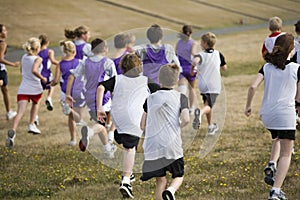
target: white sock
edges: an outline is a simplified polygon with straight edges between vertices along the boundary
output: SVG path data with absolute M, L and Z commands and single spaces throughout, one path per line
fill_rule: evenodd
M 280 192 L 280 188 L 272 187 L 273 188 L 270 190 L 274 190 L 276 194 L 279 194 Z
M 109 141 L 113 142 L 114 140 L 114 131 L 109 131 L 108 136 L 108 141 Z
M 104 150 L 107 151 L 111 151 L 111 144 L 109 142 L 108 144 L 104 145 Z
M 130 184 L 130 177 L 124 176 L 123 175 L 122 183 Z
M 182 94 L 186 94 L 187 90 L 187 86 L 185 85 L 179 85 L 178 87 L 178 91 L 182 93 Z
M 166 189 L 168 190 L 174 195 L 176 191 L 174 187 L 171 186 Z

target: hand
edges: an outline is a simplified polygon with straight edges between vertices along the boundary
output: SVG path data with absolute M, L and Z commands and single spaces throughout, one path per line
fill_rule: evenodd
M 41 80 L 45 85 L 47 82 L 47 78 L 43 77 L 42 76 Z
M 75 101 L 72 97 L 71 95 L 66 95 L 66 101 L 65 99 L 66 104 L 67 104 L 71 107 L 73 107 L 73 102 L 75 102 Z
M 101 122 L 101 123 L 105 123 L 107 117 L 106 113 L 102 110 L 98 110 L 97 113 L 97 120 Z
M 247 117 L 249 117 L 251 114 L 251 107 L 245 108 L 245 111 L 244 112 Z
M 17 62 L 12 63 L 15 64 L 12 66 L 16 67 L 20 67 L 21 63 L 19 61 Z

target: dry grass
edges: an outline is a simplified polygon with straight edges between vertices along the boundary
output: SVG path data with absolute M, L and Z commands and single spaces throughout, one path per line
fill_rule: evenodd
M 268 159 L 271 145 L 270 135 L 263 127 L 258 115 L 263 91 L 261 86 L 255 97 L 253 107 L 253 114 L 250 118 L 246 118 L 243 113 L 248 85 L 263 62 L 260 55 L 261 43 L 269 31 L 265 29 L 225 35 L 217 35 L 218 39 L 216 49 L 220 50 L 225 56 L 230 70 L 223 74 L 224 92 L 218 99 L 215 112 L 222 118 L 218 122 L 225 120 L 221 135 L 216 135 L 217 142 L 212 151 L 204 158 L 200 158 L 205 152 L 204 144 L 207 125 L 204 119 L 202 127 L 185 153 L 186 171 L 184 182 L 177 194 L 177 199 L 197 200 L 202 199 L 212 200 L 253 199 L 267 199 L 269 187 L 264 184 L 262 171 Z M 54 98 L 55 109 L 51 112 L 47 111 L 43 99 L 39 112 L 42 135 L 34 136 L 26 132 L 29 118 L 29 109 L 18 127 L 15 148 L 11 150 L 7 150 L 4 145 L 7 130 L 12 126 L 12 122 L 5 121 L 3 101 L 0 101 L 0 130 L 0 167 L 2 171 L 0 175 L 0 199 L 120 199 L 118 188 L 121 173 L 115 168 L 108 167 L 94 157 L 89 153 L 81 153 L 77 147 L 68 147 L 69 135 L 67 124 L 67 117 L 63 115 L 59 103 L 59 87 L 56 87 Z M 2 0 L 0 10 L 2 14 L 0 20 L 7 24 L 10 38 L 7 43 L 18 46 L 30 36 L 45 32 L 50 36 L 53 44 L 63 38 L 63 29 L 81 24 L 85 24 L 91 27 L 92 35 L 107 38 L 119 32 L 139 27 L 146 27 L 153 23 L 158 23 L 167 28 L 178 30 L 181 26 L 147 16 L 138 14 L 108 5 L 102 2 L 89 0 L 85 1 L 71 1 L 63 0 L 58 2 L 40 1 L 29 0 L 25 2 L 18 0 L 12 1 Z M 144 10 L 153 12 L 182 21 L 205 27 L 229 27 L 237 24 L 242 15 L 227 12 L 189 1 L 178 0 L 175 4 L 170 0 L 155 2 L 146 6 L 144 1 L 133 1 L 116 0 L 117 3 L 125 3 L 129 6 Z M 294 19 L 299 16 L 291 10 L 299 5 L 299 1 L 286 1 L 285 5 L 281 5 L 279 0 L 271 1 L 242 1 L 230 0 L 220 2 L 215 0 L 210 3 L 258 16 L 266 18 L 277 14 L 284 19 Z M 295 147 L 296 152 L 293 156 L 291 166 L 283 188 L 290 199 L 299 199 L 300 194 L 299 177 L 299 138 L 298 134 Z M 133 185 L 136 199 L 154 199 L 154 180 L 145 183 L 138 180 Z M 12 107 L 16 109 L 16 94 L 21 77 L 18 69 L 9 68 L 10 92 L 12 99 Z M 285 31 L 293 32 L 293 26 L 284 26 Z M 256 19 L 248 19 L 248 23 L 263 23 Z M 273 4 L 264 10 L 265 6 L 262 2 Z M 208 13 L 217 13 L 208 19 Z M 125 16 L 127 20 L 117 20 Z M 210 145 L 216 141 L 212 139 Z

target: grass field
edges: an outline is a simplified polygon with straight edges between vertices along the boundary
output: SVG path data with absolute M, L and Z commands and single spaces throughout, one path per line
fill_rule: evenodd
M 246 118 L 243 113 L 246 100 L 247 89 L 263 62 L 260 51 L 263 39 L 269 33 L 267 27 L 267 20 L 263 20 L 275 15 L 280 17 L 285 21 L 297 19 L 300 1 L 283 1 L 275 0 L 271 2 L 265 0 L 245 1 L 247 0 L 208 1 L 168 0 L 161 1 L 115 0 L 114 4 L 121 4 L 126 7 L 113 5 L 109 2 L 89 0 L 83 1 L 53 1 L 39 0 L 15 1 L 2 0 L 0 8 L 1 14 L 0 21 L 7 25 L 9 33 L 8 44 L 18 47 L 30 36 L 36 36 L 42 32 L 47 33 L 51 37 L 52 45 L 56 45 L 58 40 L 63 39 L 63 29 L 75 27 L 81 23 L 91 27 L 92 37 L 109 38 L 119 32 L 126 31 L 131 29 L 147 27 L 153 23 L 157 23 L 168 29 L 179 30 L 181 26 L 180 22 L 189 23 L 202 28 L 201 30 L 210 29 L 229 28 L 239 26 L 240 19 L 247 18 L 247 24 L 252 25 L 266 23 L 266 28 L 223 35 L 219 34 L 216 48 L 224 54 L 228 64 L 229 70 L 223 74 L 224 93 L 219 100 L 221 106 L 225 106 L 226 112 L 221 113 L 225 121 L 222 131 L 215 146 L 203 159 L 199 153 L 203 146 L 207 126 L 204 119 L 202 127 L 185 153 L 186 173 L 183 185 L 176 194 L 176 199 L 197 200 L 220 200 L 251 199 L 256 200 L 267 199 L 269 188 L 263 181 L 263 170 L 268 160 L 272 141 L 269 134 L 262 124 L 259 118 L 259 109 L 262 97 L 263 86 L 257 91 L 253 104 L 253 114 L 250 118 Z M 69 135 L 67 125 L 67 117 L 63 115 L 59 103 L 59 87 L 56 87 L 54 102 L 55 109 L 51 112 L 47 111 L 43 100 L 39 111 L 41 136 L 34 136 L 27 133 L 27 123 L 29 119 L 29 112 L 26 113 L 17 130 L 16 145 L 13 150 L 6 149 L 4 143 L 8 129 L 12 126 L 12 121 L 6 121 L 3 101 L 0 101 L 0 181 L 0 199 L 103 199 L 108 200 L 121 199 L 118 190 L 121 173 L 117 168 L 108 167 L 104 161 L 97 159 L 90 153 L 81 153 L 77 147 L 68 147 Z M 300 187 L 299 183 L 300 165 L 299 135 L 296 135 L 295 153 L 292 157 L 292 162 L 283 189 L 291 200 L 300 199 Z M 147 200 L 154 199 L 155 180 L 144 182 L 138 180 L 132 184 L 135 199 Z M 10 84 L 10 95 L 12 99 L 12 107 L 16 109 L 16 93 L 21 79 L 19 69 L 8 68 Z M 283 30 L 294 33 L 293 25 L 286 25 Z M 156 17 L 152 16 L 146 13 L 155 13 Z M 173 18 L 176 22 L 166 21 Z M 137 180 L 140 174 L 136 173 Z M 195 29 L 195 33 L 201 29 Z

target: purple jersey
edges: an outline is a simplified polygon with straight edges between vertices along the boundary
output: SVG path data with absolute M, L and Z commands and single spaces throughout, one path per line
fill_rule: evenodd
M 119 65 L 121 60 L 123 57 L 125 55 L 129 52 L 125 51 L 120 57 L 112 59 L 115 65 L 117 74 L 120 75 L 118 74 L 122 74 L 122 71 Z
M 76 53 L 75 58 L 80 59 L 82 60 L 84 56 L 83 47 L 84 47 L 86 43 L 81 43 L 83 44 L 75 45 L 76 47 Z
M 47 78 L 50 77 L 51 73 L 50 67 L 48 66 L 49 56 L 49 49 L 46 48 L 46 49 L 40 51 L 38 54 L 42 59 L 42 68 L 41 75 Z
M 159 52 L 156 52 L 151 48 L 149 44 L 147 46 L 147 50 L 145 58 L 143 60 L 143 74 L 155 82 L 158 83 L 158 81 L 159 69 L 164 65 L 168 63 L 165 52 L 165 47 L 163 44 L 161 47 L 158 51 Z
M 191 51 L 193 43 L 193 40 L 189 40 L 187 41 L 183 40 L 179 40 L 177 44 L 177 55 L 179 59 L 181 65 L 184 70 L 185 67 L 189 67 L 189 70 L 191 65 L 192 60 Z
M 105 73 L 104 65 L 107 59 L 106 57 L 102 59 L 98 62 L 94 62 L 88 58 L 85 62 L 85 76 L 86 80 L 85 89 L 86 89 L 84 93 L 85 98 L 88 108 L 92 110 L 92 111 L 96 111 L 97 110 L 96 105 L 96 94 L 98 86 L 98 82 L 100 82 L 104 81 Z M 110 98 L 110 94 L 106 93 L 104 96 L 103 101 L 103 105 L 107 103 L 108 102 Z

